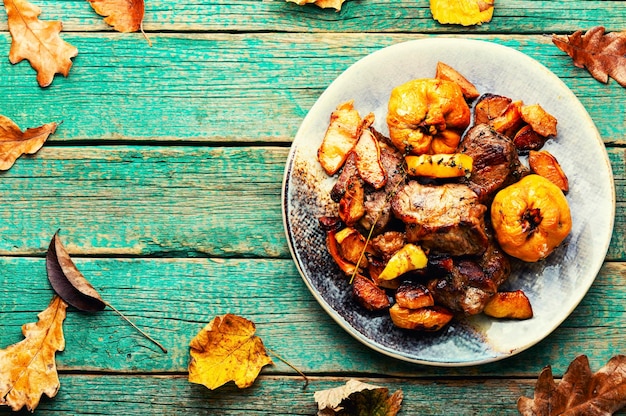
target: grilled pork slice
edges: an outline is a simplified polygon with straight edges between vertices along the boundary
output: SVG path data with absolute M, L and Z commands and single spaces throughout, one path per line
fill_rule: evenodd
M 418 243 L 423 247 L 437 253 L 445 253 L 454 256 L 480 254 L 486 250 L 488 243 L 488 238 L 485 231 L 484 215 L 487 209 L 484 205 L 480 204 L 475 193 L 467 185 L 450 183 L 436 186 L 428 185 L 423 185 L 416 181 L 411 181 L 401 187 L 392 199 L 391 204 L 394 215 L 406 224 L 407 241 Z
M 435 302 L 457 312 L 461 312 L 467 315 L 474 315 L 482 312 L 486 305 L 497 292 L 499 287 L 508 277 L 511 271 L 509 260 L 496 245 L 491 243 L 483 255 L 472 258 L 455 258 L 433 259 L 431 267 L 444 275 L 431 280 L 428 284 L 428 288 L 433 295 Z
M 517 181 L 522 177 L 529 173 L 528 169 L 520 162 L 516 148 L 512 140 L 490 128 L 487 124 L 480 124 L 471 128 L 464 137 L 459 149 L 461 153 L 465 153 L 473 158 L 473 170 L 466 184 L 476 193 L 481 203 L 489 202 L 498 190 Z

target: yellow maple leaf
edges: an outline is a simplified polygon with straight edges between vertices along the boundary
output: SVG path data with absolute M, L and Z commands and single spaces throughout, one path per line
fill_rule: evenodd
M 201 384 L 212 390 L 217 388 L 230 381 L 234 381 L 239 388 L 245 388 L 251 386 L 255 381 L 263 366 L 273 363 L 268 355 L 260 338 L 254 335 L 256 329 L 254 323 L 242 317 L 231 314 L 227 314 L 215 318 L 199 332 L 190 344 L 189 382 Z
M 25 339 L 0 351 L 0 405 L 10 406 L 13 411 L 18 411 L 25 405 L 31 413 L 38 405 L 43 393 L 52 399 L 57 393 L 60 385 L 55 362 L 55 352 L 64 350 L 65 344 L 62 327 L 66 314 L 67 305 L 60 297 L 55 296 L 47 308 L 38 315 L 40 321 L 23 325 L 22 330 Z
M 465 26 L 476 25 L 488 22 L 492 19 L 495 0 L 430 0 L 430 8 L 434 19 L 443 24 L 459 24 Z

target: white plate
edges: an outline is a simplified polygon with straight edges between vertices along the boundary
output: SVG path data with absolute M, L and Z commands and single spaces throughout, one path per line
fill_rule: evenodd
M 491 362 L 519 353 L 545 338 L 566 319 L 583 298 L 594 280 L 605 258 L 612 232 L 615 208 L 615 198 L 612 174 L 606 150 L 595 126 L 581 103 L 559 78 L 538 62 L 516 50 L 496 44 L 475 40 L 433 38 L 400 43 L 380 50 L 358 61 L 337 78 L 320 97 L 304 120 L 294 140 L 286 166 L 282 195 L 284 225 L 292 254 L 300 273 L 314 296 L 335 321 L 355 338 L 377 351 L 407 361 L 438 366 L 461 366 Z M 355 305 L 347 280 L 339 271 L 326 251 L 324 234 L 317 220 L 324 215 L 336 215 L 336 205 L 328 196 L 336 178 L 328 177 L 318 163 L 316 153 L 329 122 L 329 116 L 338 104 L 352 99 L 362 116 L 373 111 L 376 117 L 374 127 L 387 135 L 386 116 L 388 98 L 393 87 L 415 78 L 434 77 L 437 61 L 444 62 L 458 70 L 483 93 L 494 93 L 530 104 L 538 103 L 558 119 L 558 136 L 543 147 L 556 156 L 570 180 L 570 190 L 567 196 L 573 217 L 572 232 L 563 245 L 544 261 L 536 264 L 513 263 L 513 273 L 502 289 L 522 289 L 530 299 L 534 312 L 533 319 L 522 321 L 495 320 L 482 316 L 459 320 L 437 333 L 407 332 L 394 327 L 387 314 L 372 314 Z

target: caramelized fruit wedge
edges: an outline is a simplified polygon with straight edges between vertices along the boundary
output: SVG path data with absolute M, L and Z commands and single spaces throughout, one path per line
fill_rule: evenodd
M 448 65 L 442 62 L 438 62 L 437 65 L 435 78 L 441 79 L 454 82 L 460 87 L 463 94 L 466 100 L 471 101 L 479 97 L 480 94 L 475 86 L 456 70 Z
M 450 322 L 453 317 L 453 313 L 443 307 L 437 306 L 415 309 L 404 308 L 395 303 L 389 310 L 390 315 L 393 322 L 396 326 L 404 329 L 430 331 L 438 331 Z
M 424 286 L 420 284 L 408 281 L 404 281 L 398 288 L 395 294 L 396 303 L 401 307 L 411 309 L 417 309 L 434 306 L 434 300 L 430 291 Z
M 569 189 L 568 179 L 557 160 L 552 154 L 545 150 L 539 151 L 529 151 L 529 166 L 533 172 L 542 176 L 549 180 L 560 188 L 565 193 L 567 193 Z
M 522 290 L 516 290 L 518 291 L 506 292 L 497 292 L 494 296 L 486 305 L 483 312 L 488 316 L 497 318 L 516 319 L 525 320 L 533 317 L 533 312 L 531 304 L 529 300 Z
M 358 303 L 366 309 L 372 311 L 384 310 L 390 306 L 390 301 L 385 291 L 381 288 L 377 286 L 369 279 L 361 275 L 357 274 L 354 278 L 352 285 L 353 294 L 355 297 Z

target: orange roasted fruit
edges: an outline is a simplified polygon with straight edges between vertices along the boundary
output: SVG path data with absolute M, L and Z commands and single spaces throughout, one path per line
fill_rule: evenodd
M 503 250 L 510 255 L 528 262 L 534 262 L 544 259 L 558 246 L 562 243 L 571 230 L 572 224 L 571 214 L 568 203 L 561 189 L 547 179 L 537 174 L 531 174 L 516 183 L 501 190 L 496 194 L 491 206 L 491 216 L 496 238 Z
M 454 82 L 440 79 L 425 78 L 412 80 L 393 89 L 389 100 L 387 120 L 390 138 L 394 145 L 403 153 L 409 153 L 417 155 L 428 153 L 454 153 L 460 140 L 462 132 L 467 128 L 470 122 L 471 113 L 459 85 Z

